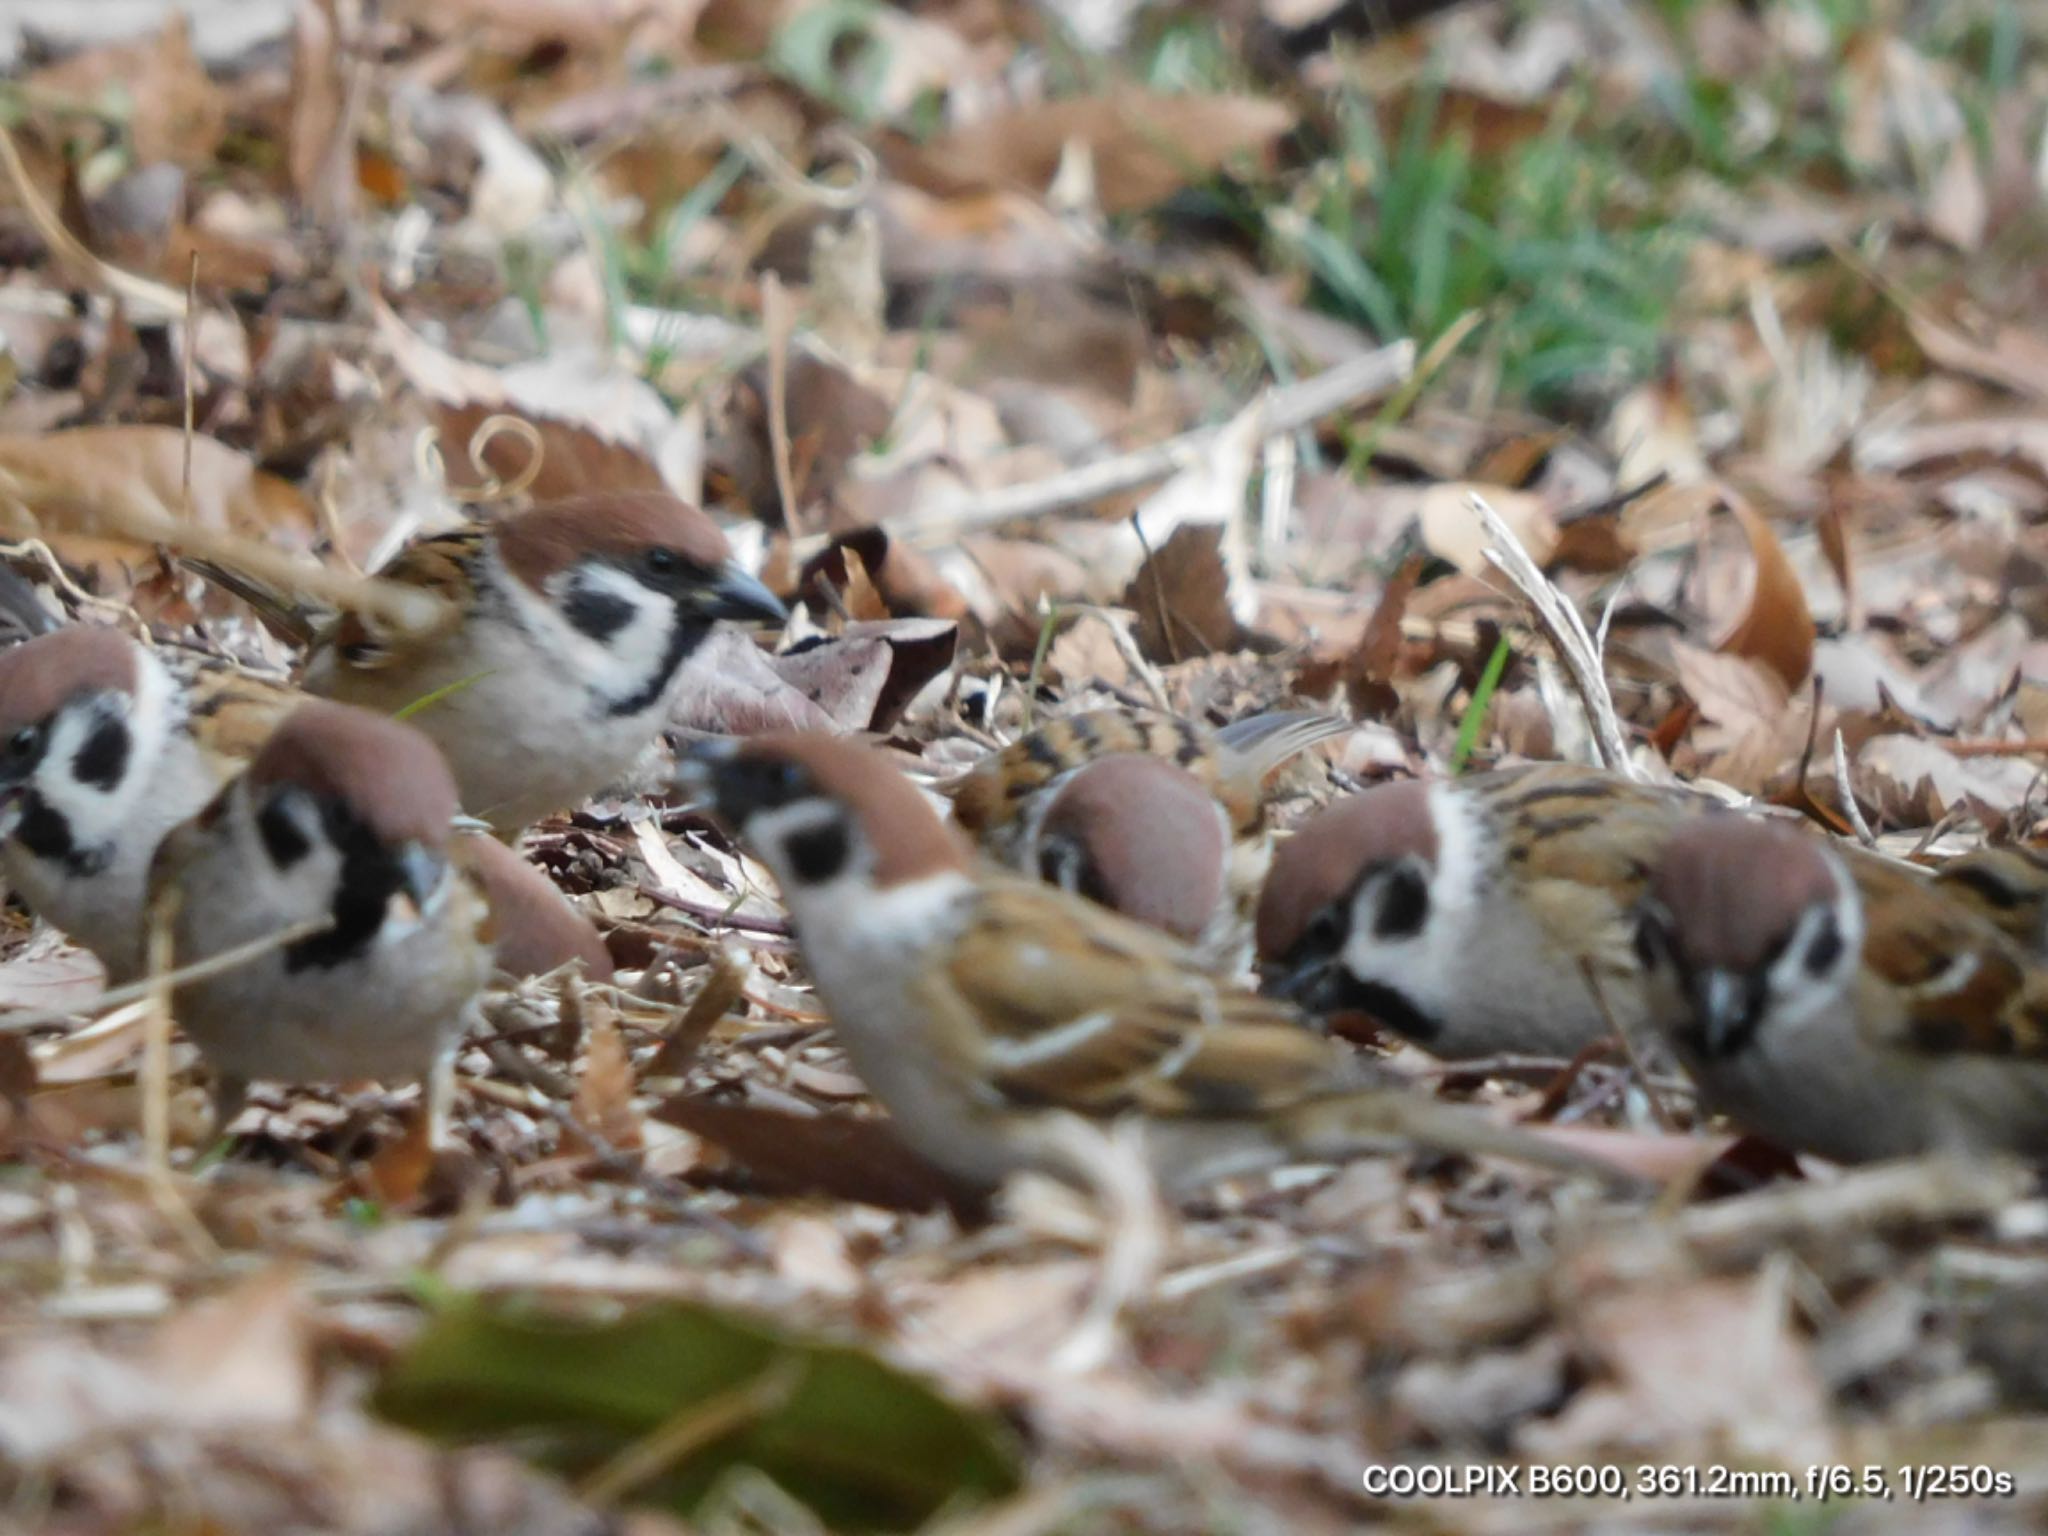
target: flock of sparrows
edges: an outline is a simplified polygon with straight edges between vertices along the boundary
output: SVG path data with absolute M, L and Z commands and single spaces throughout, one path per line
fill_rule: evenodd
M 1265 793 L 1273 769 L 1349 724 L 1318 712 L 1271 712 L 1219 729 L 1113 708 L 1051 721 L 942 785 L 952 818 L 877 748 L 813 732 L 705 742 L 686 752 L 675 781 L 773 874 L 840 1046 L 908 1144 L 957 1178 L 980 1185 L 1056 1160 L 1055 1118 L 1139 1119 L 1158 1176 L 1175 1190 L 1280 1161 L 1407 1145 L 1580 1165 L 1556 1143 L 1420 1092 L 1324 1030 L 1331 1016 L 1360 1012 L 1443 1058 L 1574 1054 L 1618 1031 L 1668 1046 L 1714 1110 L 1781 1143 L 1845 1162 L 1951 1148 L 2048 1153 L 2048 864 L 2017 850 L 1985 851 L 1928 874 L 1778 820 L 1730 811 L 1692 793 L 1559 764 L 1372 787 L 1334 802 L 1278 838 Z M 342 615 L 314 641 L 297 689 L 106 628 L 65 629 L 0 652 L 0 867 L 23 902 L 97 955 L 117 984 L 142 975 L 158 932 L 174 968 L 241 956 L 177 984 L 175 1017 L 214 1069 L 221 1112 L 231 1116 L 250 1080 L 424 1079 L 435 1136 L 445 1135 L 449 1060 L 492 972 L 609 971 L 600 937 L 545 878 L 497 839 L 616 782 L 657 739 L 689 654 L 716 621 L 779 622 L 783 605 L 732 560 L 712 520 L 669 496 L 642 494 L 582 497 L 414 543 L 381 575 L 444 597 L 448 618 L 430 632 L 384 632 Z

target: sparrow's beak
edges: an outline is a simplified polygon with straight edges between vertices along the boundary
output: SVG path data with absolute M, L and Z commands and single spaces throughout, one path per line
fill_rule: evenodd
M 1700 968 L 1691 977 L 1690 990 L 1695 1032 L 1702 1054 L 1710 1060 L 1722 1059 L 1734 1053 L 1750 1020 L 1752 1005 L 1749 989 L 1735 972 L 1719 968 Z
M 680 752 L 673 780 L 675 792 L 684 799 L 687 808 L 715 812 L 722 816 L 734 811 L 744 813 L 744 807 L 729 804 L 733 777 L 728 769 L 737 761 L 739 742 L 736 738 L 712 737 L 691 743 Z
M 408 897 L 419 912 L 424 914 L 445 876 L 447 865 L 444 855 L 419 842 L 409 840 L 400 846 L 396 855 L 396 864 L 402 893 Z
M 692 605 L 706 618 L 781 624 L 789 618 L 787 607 L 761 582 L 732 562 L 721 567 L 711 582 L 695 591 L 691 598 Z
M 1356 988 L 1350 975 L 1333 955 L 1323 954 L 1291 966 L 1281 963 L 1266 969 L 1263 990 L 1268 995 L 1288 1001 L 1310 1014 L 1321 1016 L 1357 1010 Z

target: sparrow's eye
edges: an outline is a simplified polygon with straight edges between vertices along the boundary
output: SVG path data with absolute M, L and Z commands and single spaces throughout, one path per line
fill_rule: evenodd
M 31 724 L 20 728 L 9 737 L 4 748 L 6 758 L 12 763 L 25 763 L 32 761 L 39 755 L 44 737 L 44 727 L 39 724 Z
M 1318 955 L 1333 954 L 1341 948 L 1345 937 L 1345 921 L 1334 905 L 1323 909 L 1306 929 L 1299 947 L 1308 953 Z
M 648 574 L 658 577 L 671 577 L 681 569 L 681 559 L 673 550 L 663 547 L 655 547 L 646 551 L 642 557 L 642 567 Z
M 1644 909 L 1638 912 L 1632 937 L 1634 952 L 1645 971 L 1654 971 L 1662 964 L 1669 950 L 1669 939 L 1658 911 Z
M 1426 881 L 1419 871 L 1404 864 L 1389 871 L 1383 879 L 1373 930 L 1376 936 L 1385 939 L 1412 937 L 1420 932 L 1429 915 L 1430 899 Z
M 1843 949 L 1843 942 L 1839 927 L 1833 914 L 1829 912 L 1822 917 L 1817 933 L 1805 953 L 1805 966 L 1810 974 L 1817 977 L 1824 975 L 1838 961 Z

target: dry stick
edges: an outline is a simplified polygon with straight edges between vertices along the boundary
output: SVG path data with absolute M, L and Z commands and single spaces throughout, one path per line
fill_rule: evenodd
M 2017 740 L 1979 739 L 1962 739 L 1942 741 L 1937 738 L 1935 744 L 1942 747 L 1955 757 L 1962 758 L 2048 755 L 2048 738 L 2025 738 Z
M 168 978 L 173 969 L 172 927 L 180 898 L 176 887 L 167 887 L 150 903 L 147 916 L 146 955 L 148 997 L 144 1060 L 139 1082 L 145 1147 L 145 1174 L 155 1206 L 197 1257 L 207 1261 L 217 1257 L 219 1250 L 178 1189 L 169 1162 L 169 1111 L 171 1070 L 172 986 Z
M 972 506 L 884 521 L 890 533 L 907 538 L 951 536 L 1011 520 L 1045 514 L 1131 490 L 1202 461 L 1228 423 L 1185 433 L 1150 446 L 1023 485 L 1002 488 L 979 497 Z M 1414 369 L 1414 343 L 1404 340 L 1270 393 L 1263 430 L 1267 436 L 1296 431 L 1330 414 L 1383 395 L 1402 384 Z
M 1487 560 L 1502 572 L 1529 602 L 1542 628 L 1570 672 L 1585 709 L 1602 766 L 1639 782 L 1649 777 L 1630 760 L 1622 730 L 1602 673 L 1592 639 L 1575 608 L 1545 575 L 1510 525 L 1478 494 L 1466 498 L 1484 526 L 1491 542 L 1484 552 Z
M 1653 1117 L 1661 1131 L 1674 1134 L 1678 1128 L 1662 1099 L 1628 1029 L 1620 1024 L 1611 1011 L 1590 960 L 1582 957 L 1577 964 L 1600 1014 L 1608 1029 L 1617 1039 L 1635 1077 L 1642 1087 Z
M 1837 790 L 1859 841 L 1865 847 L 1877 847 L 1877 839 L 1863 815 L 1852 787 L 1843 734 L 1839 728 L 1834 732 L 1833 751 L 1833 767 Z
M 158 312 L 169 318 L 183 318 L 189 309 L 184 295 L 171 286 L 132 274 L 103 260 L 81 243 L 49 206 L 31 179 L 10 134 L 0 127 L 0 163 L 19 203 L 58 264 L 70 268 L 89 285 L 108 291 L 139 309 Z
M 142 544 L 162 545 L 179 553 L 233 567 L 255 579 L 336 606 L 376 614 L 409 631 L 428 629 L 446 612 L 446 601 L 429 593 L 375 578 L 351 577 L 314 562 L 298 559 L 256 540 L 181 520 L 150 498 L 105 487 L 86 493 L 72 485 L 43 481 L 11 471 L 0 471 L 0 526 L 12 525 L 20 537 L 41 534 L 47 521 L 55 521 L 61 531 L 127 539 Z M 37 506 L 48 512 L 72 514 L 70 521 L 37 516 Z
M 762 287 L 763 327 L 767 342 L 768 392 L 767 408 L 772 467 L 781 508 L 785 535 L 793 541 L 797 534 L 797 518 L 787 416 L 788 357 L 794 322 L 787 295 L 778 278 L 772 271 L 765 277 Z

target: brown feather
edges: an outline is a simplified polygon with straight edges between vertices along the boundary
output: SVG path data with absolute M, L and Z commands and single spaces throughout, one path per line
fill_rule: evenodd
M 108 626 L 76 625 L 22 642 L 0 653 L 0 740 L 27 725 L 38 724 L 80 692 L 132 691 L 137 677 L 137 643 L 121 632 Z
M 1411 856 L 1433 864 L 1439 848 L 1429 800 L 1429 786 L 1419 780 L 1382 784 L 1337 801 L 1308 818 L 1278 849 L 1259 904 L 1256 934 L 1259 955 L 1273 960 L 1291 954 L 1320 912 L 1350 893 L 1373 867 Z
M 301 703 L 272 735 L 248 770 L 254 785 L 288 784 L 344 804 L 386 843 L 416 841 L 434 848 L 446 847 L 458 806 L 456 789 L 447 766 L 431 741 L 413 727 L 351 706 L 313 699 Z
M 1223 898 L 1228 846 L 1216 799 L 1194 776 L 1167 760 L 1123 753 L 1098 760 L 1075 771 L 1055 793 L 1040 828 L 1040 848 L 1055 839 L 1067 839 L 1083 856 L 1085 893 L 1117 911 L 1191 942 L 1202 934 Z
M 506 565 L 518 578 L 537 590 L 548 578 L 593 553 L 627 559 L 653 548 L 667 548 L 708 571 L 730 559 L 730 545 L 715 523 L 699 509 L 663 492 L 601 492 L 543 504 L 509 518 L 495 527 L 496 541 Z
M 1651 896 L 1677 919 L 1677 932 L 1690 966 L 1746 973 L 1763 969 L 1808 907 L 1835 900 L 1840 893 L 1821 837 L 1782 823 L 1729 812 L 1703 816 L 1673 831 L 1649 886 Z
M 489 903 L 490 917 L 486 932 L 500 970 L 516 977 L 542 975 L 579 959 L 588 978 L 602 981 L 612 975 L 613 963 L 596 928 L 564 896 L 545 875 L 496 838 L 468 832 L 454 839 L 453 857 L 480 879 Z
M 878 750 L 860 743 L 820 732 L 782 732 L 749 737 L 738 747 L 740 757 L 791 762 L 802 766 L 822 793 L 839 802 L 860 828 L 875 856 L 874 882 L 887 887 L 948 869 L 966 869 L 971 863 L 970 851 L 908 778 L 896 770 Z
M 1302 1017 L 1285 1004 L 1213 980 L 1192 966 L 1183 950 L 1149 929 L 1075 902 L 1061 893 L 992 875 L 984 881 L 971 919 L 928 989 L 935 1016 L 979 1020 L 979 1029 L 961 1028 L 955 1036 L 964 1051 L 986 1042 L 988 1077 L 1005 1096 L 1021 1104 L 1057 1104 L 1103 1115 L 1134 1107 L 1162 1116 L 1242 1115 L 1285 1103 L 1343 1074 L 1339 1048 L 1309 1030 Z

